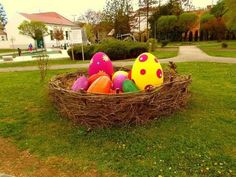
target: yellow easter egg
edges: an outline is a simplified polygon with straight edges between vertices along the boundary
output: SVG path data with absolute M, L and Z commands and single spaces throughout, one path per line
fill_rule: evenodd
M 144 90 L 151 86 L 159 86 L 163 84 L 164 77 L 163 74 L 163 70 L 160 63 L 156 57 L 150 53 L 143 53 L 136 59 L 133 65 L 131 75 L 132 79 L 140 90 Z
M 118 75 L 123 75 L 128 77 L 128 72 L 124 71 L 118 71 L 114 73 L 112 77 L 112 80 L 114 80 L 114 78 Z

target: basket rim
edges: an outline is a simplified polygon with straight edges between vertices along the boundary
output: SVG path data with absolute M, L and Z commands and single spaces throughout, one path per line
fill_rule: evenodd
M 66 93 L 72 94 L 80 96 L 93 97 L 118 97 L 137 96 L 142 96 L 147 95 L 154 94 L 159 91 L 159 90 L 165 86 L 171 85 L 176 83 L 180 84 L 190 82 L 192 81 L 191 76 L 192 75 L 177 75 L 177 77 L 181 78 L 180 80 L 176 80 L 164 82 L 161 86 L 153 86 L 151 90 L 147 91 L 148 90 L 142 90 L 135 92 L 131 92 L 115 94 L 109 94 L 97 93 L 93 93 L 77 91 L 77 92 L 72 90 L 66 89 L 59 86 L 59 78 L 62 78 L 66 76 L 75 74 L 86 75 L 79 71 L 76 72 L 69 72 L 61 74 L 56 75 L 51 78 L 49 82 L 49 87 L 53 87 L 53 90 L 62 91 Z

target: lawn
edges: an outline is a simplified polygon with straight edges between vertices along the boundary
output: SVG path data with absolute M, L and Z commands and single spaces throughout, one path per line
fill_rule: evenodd
M 231 176 L 235 176 L 236 166 L 236 143 L 235 139 L 236 135 L 236 111 L 235 107 L 236 103 L 236 74 L 235 65 L 231 64 L 201 63 L 182 63 L 177 65 L 180 73 L 191 73 L 193 81 L 191 87 L 192 97 L 185 111 L 176 113 L 169 117 L 164 117 L 143 126 L 139 126 L 98 130 L 87 133 L 84 128 L 75 126 L 64 118 L 60 117 L 49 101 L 47 91 L 47 82 L 43 84 L 39 82 L 39 73 L 35 71 L 29 72 L 0 73 L 1 84 L 0 91 L 0 136 L 12 139 L 17 146 L 22 150 L 26 150 L 44 161 L 65 172 L 65 174 L 72 173 L 76 176 L 80 173 L 85 173 L 95 169 L 96 173 L 101 176 L 123 176 L 123 175 L 136 177 L 151 176 L 177 176 L 181 177 L 200 176 L 204 177 Z M 48 72 L 47 80 L 56 74 L 74 70 L 56 70 Z M 21 169 L 26 173 L 32 173 L 35 169 L 34 164 L 28 169 Z M 0 168 L 2 159 L 0 155 Z
M 38 64 L 38 62 L 36 61 L 27 61 L 23 62 L 14 62 L 14 63 L 12 62 L 0 63 L 0 68 L 15 67 L 33 66 L 37 66 Z M 76 64 L 83 63 L 87 63 L 90 61 L 84 61 L 86 62 L 81 61 L 71 60 L 68 58 L 64 58 L 66 59 L 61 59 L 49 60 L 48 63 L 50 65 L 54 65 L 69 64 Z
M 224 57 L 235 57 L 236 59 L 236 41 L 226 41 L 224 42 L 228 44 L 228 48 L 222 48 L 221 45 L 222 43 L 220 42 L 211 41 L 207 42 L 202 42 L 198 43 L 198 47 L 206 53 L 211 56 Z
M 152 53 L 157 56 L 160 59 L 169 58 L 177 56 L 178 52 L 178 48 L 176 47 L 169 47 L 165 48 L 157 48 L 155 52 Z M 14 63 L 10 62 L 4 63 L 0 63 L 0 68 L 14 67 L 25 66 L 35 66 L 37 65 L 37 61 L 29 61 L 25 62 L 16 62 Z M 49 65 L 56 65 L 67 64 L 71 64 L 88 63 L 89 61 L 90 60 L 82 61 L 75 61 L 68 59 L 70 58 L 64 58 L 66 59 L 50 60 L 49 61 Z M 129 59 L 127 60 L 119 60 L 122 61 L 129 61 L 133 59 Z
M 16 52 L 18 50 L 14 49 L 0 49 L 0 54 L 5 53 Z
M 153 52 L 152 52 L 156 57 L 157 55 L 157 58 L 161 59 L 170 58 L 174 57 L 178 55 L 178 47 L 166 47 L 162 48 L 158 48 Z

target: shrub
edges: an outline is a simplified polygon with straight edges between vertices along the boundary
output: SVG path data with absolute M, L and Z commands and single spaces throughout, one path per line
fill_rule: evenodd
M 146 43 L 135 42 L 131 42 L 126 44 L 129 51 L 128 54 L 128 58 L 135 58 L 139 56 L 141 54 L 148 51 L 148 48 Z
M 97 45 L 94 52 L 103 52 L 107 54 L 110 58 L 111 60 L 115 60 L 126 59 L 128 58 L 128 53 L 129 51 L 125 44 L 127 43 L 127 42 L 116 40 L 107 40 L 98 45 Z
M 148 47 L 148 51 L 151 52 L 155 51 L 155 50 L 157 46 L 157 40 L 153 38 L 150 38 L 147 42 Z
M 112 60 L 119 60 L 131 58 L 135 58 L 140 55 L 140 54 L 148 51 L 148 49 L 146 43 L 135 42 L 129 41 L 124 41 L 116 40 L 112 39 L 114 40 L 105 40 L 100 43 L 100 44 L 89 46 L 84 46 L 84 51 L 86 60 L 87 59 L 91 59 L 92 55 L 97 52 L 103 52 L 107 54 L 110 58 Z M 74 55 L 76 60 L 78 60 L 82 59 L 82 52 L 80 44 L 79 46 L 74 46 Z M 69 56 L 72 58 L 72 53 L 70 48 L 68 51 Z
M 227 48 L 228 46 L 228 44 L 224 42 L 221 44 L 222 48 Z
M 84 55 L 85 59 L 90 59 L 92 57 L 94 50 L 95 46 L 93 45 L 86 45 L 88 46 L 83 46 L 84 50 Z M 75 45 L 73 51 L 74 49 L 74 59 L 77 60 L 82 60 L 82 46 L 80 45 Z M 72 49 L 70 48 L 67 52 L 71 59 L 72 59 Z
M 161 46 L 162 48 L 168 45 L 169 41 L 170 40 L 162 40 L 161 42 Z

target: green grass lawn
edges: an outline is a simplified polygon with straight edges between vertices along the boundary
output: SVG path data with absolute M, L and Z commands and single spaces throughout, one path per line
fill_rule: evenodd
M 154 52 L 152 53 L 155 55 L 160 59 L 169 58 L 177 56 L 178 52 L 178 48 L 176 47 L 169 47 L 165 48 L 156 48 L 158 49 Z M 27 61 L 25 62 L 16 62 L 14 63 L 10 62 L 4 63 L 0 63 L 0 68 L 14 67 L 31 66 L 37 66 L 37 61 Z M 84 61 L 75 61 L 68 59 L 70 58 L 64 58 L 66 59 L 50 60 L 49 61 L 49 65 L 53 65 L 68 64 L 88 63 L 89 63 L 89 60 Z M 129 59 L 127 60 L 119 60 L 122 61 L 130 61 L 134 59 Z
M 178 55 L 178 47 L 167 47 L 163 48 L 157 48 L 156 51 L 152 52 L 156 57 L 157 55 L 157 58 L 161 59 L 170 58 L 174 57 Z
M 221 45 L 222 43 L 220 42 L 211 41 L 207 42 L 204 42 L 198 43 L 198 47 L 206 53 L 211 56 L 224 57 L 235 57 L 236 59 L 236 41 L 226 41 L 224 42 L 228 44 L 228 48 L 222 48 Z
M 76 174 L 80 171 L 87 171 L 95 168 L 101 176 L 111 172 L 115 176 L 132 176 L 137 177 L 162 175 L 163 177 L 167 176 L 188 177 L 192 176 L 197 177 L 201 176 L 203 177 L 234 176 L 236 169 L 236 111 L 235 107 L 236 103 L 236 74 L 235 65 L 231 64 L 201 63 L 182 63 L 178 65 L 179 73 L 183 73 L 192 74 L 193 81 L 191 88 L 192 96 L 188 105 L 185 111 L 176 113 L 171 116 L 159 119 L 143 126 L 128 127 L 97 130 L 87 133 L 84 128 L 75 126 L 64 118 L 60 117 L 49 101 L 47 90 L 47 82 L 43 84 L 39 82 L 39 72 L 27 72 L 1 73 L 0 78 L 1 82 L 0 93 L 0 136 L 7 138 L 13 139 L 15 144 L 22 150 L 27 150 L 41 159 L 47 161 L 48 158 L 56 158 L 61 159 L 59 163 L 53 164 L 56 168 Z M 56 74 L 74 70 L 55 70 L 48 72 L 47 80 Z
M 0 49 L 0 54 L 3 53 L 7 53 L 14 52 L 18 51 L 15 49 Z
M 36 66 L 38 65 L 37 61 L 28 61 L 24 62 L 14 62 L 16 63 L 10 62 L 4 63 L 0 63 L 0 68 L 15 67 L 31 66 Z M 49 60 L 48 63 L 49 65 L 53 65 L 68 64 L 76 64 L 83 63 L 87 63 L 90 61 L 78 61 L 74 60 L 74 61 L 68 58 L 64 58 L 66 59 L 61 59 Z

